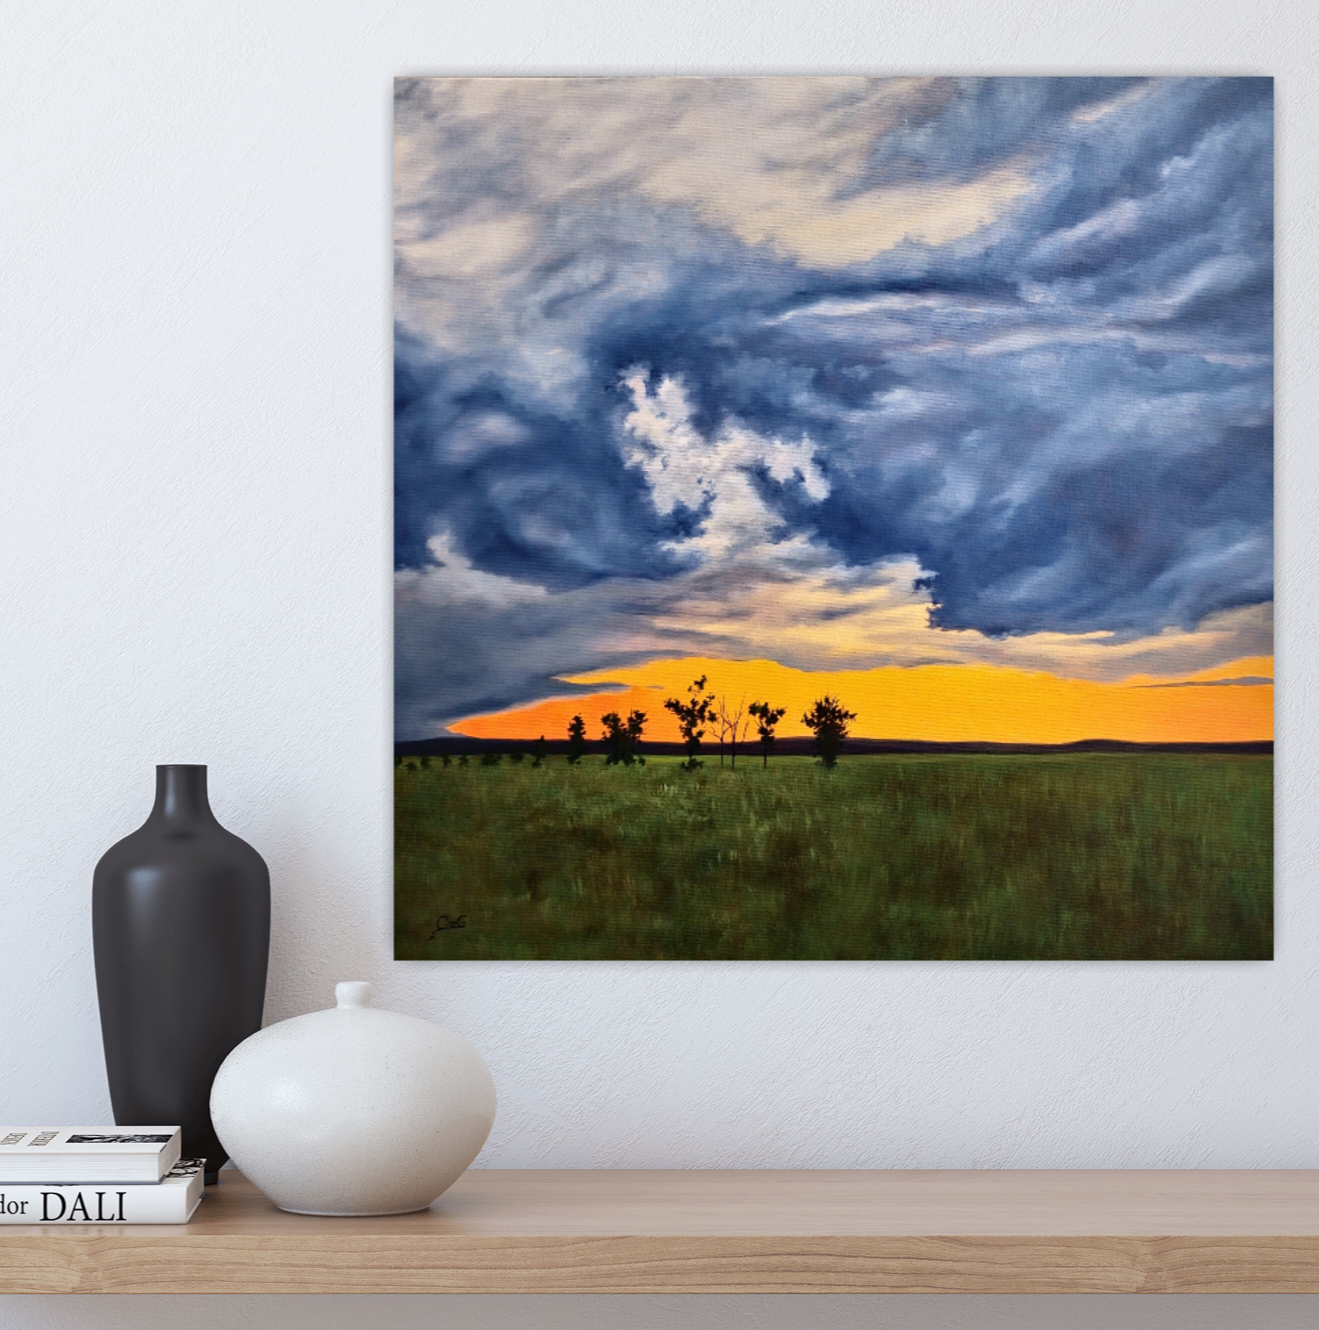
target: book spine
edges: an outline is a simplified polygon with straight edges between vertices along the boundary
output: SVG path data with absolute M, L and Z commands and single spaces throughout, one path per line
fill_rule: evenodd
M 133 1185 L 122 1186 L 24 1185 L 2 1185 L 0 1189 L 0 1224 L 137 1223 L 184 1223 L 189 1218 L 196 1199 L 189 1188 Z

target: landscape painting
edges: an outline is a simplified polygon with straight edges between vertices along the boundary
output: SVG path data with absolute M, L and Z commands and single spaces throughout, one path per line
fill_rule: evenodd
M 404 78 L 395 92 L 395 933 L 399 959 L 1271 959 L 1273 952 L 1273 91 L 1269 78 Z

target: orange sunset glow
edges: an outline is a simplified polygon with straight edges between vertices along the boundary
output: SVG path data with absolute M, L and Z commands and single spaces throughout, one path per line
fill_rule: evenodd
M 1273 739 L 1273 683 L 1215 683 L 1220 680 L 1273 679 L 1273 658 L 1245 657 L 1219 667 L 1173 679 L 1136 675 L 1119 682 L 1099 682 L 986 665 L 936 665 L 809 673 L 764 660 L 740 661 L 698 658 L 661 659 L 633 667 L 564 677 L 567 683 L 601 686 L 599 691 L 546 700 L 528 707 L 464 718 L 448 727 L 452 733 L 488 739 L 562 738 L 573 714 L 584 716 L 591 739 L 599 737 L 599 717 L 606 712 L 639 709 L 647 715 L 646 740 L 678 743 L 677 719 L 662 707 L 665 697 L 682 696 L 695 677 L 706 675 L 706 691 L 726 697 L 731 707 L 761 699 L 788 709 L 778 733 L 785 738 L 809 733 L 799 720 L 817 697 L 831 693 L 858 715 L 850 730 L 857 737 L 898 740 L 1059 744 L 1097 738 L 1149 743 L 1262 741 Z

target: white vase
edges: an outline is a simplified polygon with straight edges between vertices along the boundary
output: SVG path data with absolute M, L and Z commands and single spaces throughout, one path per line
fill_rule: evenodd
M 430 1021 L 370 1007 L 371 986 L 361 981 L 336 985 L 336 1007 L 280 1022 L 254 1034 L 229 1053 L 214 1080 L 209 1108 L 218 1136 L 237 1166 L 280 1208 L 299 1213 L 348 1216 L 407 1213 L 429 1207 L 467 1168 L 486 1141 L 497 1109 L 494 1083 L 482 1058 L 460 1036 Z

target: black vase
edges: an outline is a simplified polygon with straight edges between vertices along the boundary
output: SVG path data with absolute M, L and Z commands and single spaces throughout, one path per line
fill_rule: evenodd
M 145 825 L 111 847 L 96 865 L 93 882 L 93 942 L 102 1031 L 112 1108 L 117 1125 L 181 1123 L 183 1156 L 206 1158 L 206 1182 L 213 1185 L 227 1157 L 208 1114 L 211 1085 L 219 1066 L 234 1047 L 261 1027 L 271 927 L 268 867 L 254 848 L 219 825 L 207 802 L 206 766 L 157 766 L 156 803 Z

